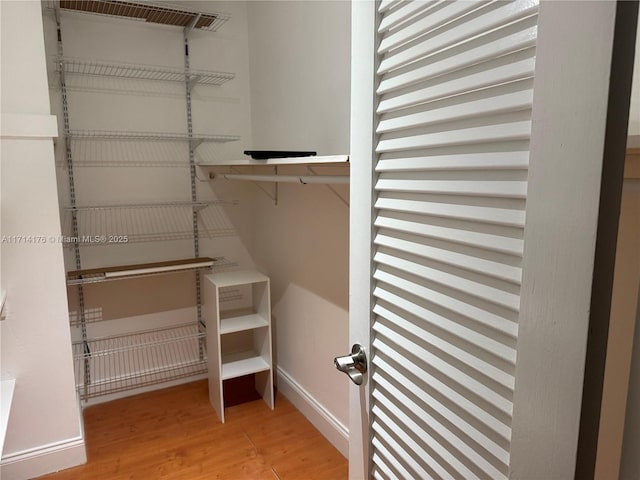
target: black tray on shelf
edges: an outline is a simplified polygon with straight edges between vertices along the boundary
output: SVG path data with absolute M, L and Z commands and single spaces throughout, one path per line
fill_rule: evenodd
M 279 158 L 302 157 L 315 156 L 317 152 L 313 151 L 286 151 L 264 150 L 245 150 L 244 154 L 249 156 L 253 159 L 258 160 L 264 160 L 272 158 Z

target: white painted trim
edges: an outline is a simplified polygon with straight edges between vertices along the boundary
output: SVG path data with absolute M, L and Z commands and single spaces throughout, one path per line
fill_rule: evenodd
M 0 134 L 2 138 L 52 138 L 58 137 L 58 130 L 57 119 L 55 115 L 41 114 L 1 114 Z
M 86 455 L 84 438 L 80 436 L 72 438 L 4 455 L 0 464 L 0 477 L 4 480 L 16 480 L 36 477 L 86 463 Z
M 277 370 L 277 379 L 278 391 L 290 401 L 345 457 L 348 457 L 349 445 L 349 432 L 347 427 L 341 422 L 285 371 L 278 367 Z
M 376 42 L 376 9 L 379 2 L 365 1 L 354 1 L 351 5 L 351 82 L 350 157 L 351 181 L 350 185 L 349 310 L 349 345 L 358 343 L 364 346 L 368 356 L 370 351 L 372 273 L 371 267 L 373 179 L 374 131 L 374 117 Z M 364 374 L 364 384 L 358 387 L 345 377 L 344 381 L 349 383 L 349 479 L 358 480 L 370 477 L 370 434 L 369 430 L 370 392 L 369 374 Z
M 561 479 L 574 478 L 576 463 L 589 318 L 607 109 L 616 2 L 581 2 L 579 9 L 571 2 L 541 2 L 539 14 L 530 157 L 519 325 L 509 479 Z

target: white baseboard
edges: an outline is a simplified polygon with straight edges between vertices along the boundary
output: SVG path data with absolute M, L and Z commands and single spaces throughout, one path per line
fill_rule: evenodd
M 3 456 L 0 465 L 0 479 L 5 480 L 22 480 L 34 478 L 43 475 L 86 463 L 86 456 L 85 443 L 82 436 L 73 438 L 9 454 Z
M 308 392 L 301 386 L 287 373 L 279 367 L 277 369 L 277 384 L 278 392 L 283 394 L 336 448 L 346 458 L 348 458 L 349 436 L 348 427 L 343 424 Z

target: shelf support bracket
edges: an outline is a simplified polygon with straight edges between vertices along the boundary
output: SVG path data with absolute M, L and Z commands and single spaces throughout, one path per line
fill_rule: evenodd
M 197 24 L 200 18 L 201 18 L 201 14 L 197 14 L 185 28 L 184 31 L 185 37 L 187 37 L 188 38 L 190 34 Z
M 190 93 L 193 89 L 197 84 L 202 76 L 203 75 L 194 75 L 192 76 L 191 76 L 187 83 L 187 87 Z
M 203 139 L 195 138 L 194 138 L 190 140 L 190 148 L 194 151 L 203 143 Z
M 258 182 L 252 181 L 251 183 L 263 192 L 269 198 L 274 201 L 274 205 L 278 205 L 278 195 L 277 182 L 274 188 L 274 193 L 272 194 Z M 238 169 L 234 167 L 230 167 L 230 171 L 240 174 L 242 173 Z M 209 179 L 215 178 L 219 175 L 214 174 L 210 174 Z M 220 177 L 224 179 L 225 174 L 221 174 Z M 275 169 L 277 175 L 277 165 Z
M 328 184 L 325 184 L 326 187 L 343 203 L 348 207 L 350 206 L 349 201 L 343 198 L 332 185 Z M 307 170 L 313 175 L 317 175 L 317 173 L 309 166 L 307 166 Z

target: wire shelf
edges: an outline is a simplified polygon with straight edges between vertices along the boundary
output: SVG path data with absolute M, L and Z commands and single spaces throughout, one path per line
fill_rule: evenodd
M 200 12 L 184 8 L 180 6 L 165 5 L 159 5 L 148 2 L 131 2 L 115 0 L 60 0 L 59 4 L 62 9 L 75 11 L 83 13 L 113 16 L 150 23 L 181 27 L 190 27 L 210 31 L 216 31 L 230 18 L 229 14 L 206 12 Z
M 68 247 L 76 243 L 82 246 L 97 246 L 146 242 L 192 239 L 194 235 L 193 226 L 193 214 L 194 208 L 198 213 L 200 237 L 212 238 L 235 235 L 235 229 L 222 207 L 226 205 L 236 205 L 237 202 L 176 202 L 161 204 L 96 206 L 69 208 L 65 209 L 63 228 L 64 235 L 63 242 Z M 73 236 L 73 212 L 75 212 L 78 228 L 78 236 Z
M 85 308 L 84 314 L 85 320 L 84 322 L 85 324 L 98 322 L 103 321 L 103 311 L 102 307 L 97 307 L 93 308 Z M 69 312 L 70 325 L 74 327 L 78 327 L 82 325 L 80 312 L 76 310 Z
M 133 141 L 158 141 L 181 142 L 193 142 L 197 145 L 204 142 L 216 142 L 220 143 L 240 140 L 240 136 L 221 135 L 194 134 L 191 138 L 185 133 L 153 132 L 127 131 L 86 130 L 70 130 L 67 134 L 71 140 L 79 141 L 102 140 Z
M 184 83 L 188 80 L 192 85 L 198 84 L 219 86 L 236 77 L 233 73 L 201 70 L 191 70 L 188 79 L 184 70 L 152 65 L 145 65 L 125 63 L 97 62 L 68 57 L 57 58 L 56 67 L 56 73 L 64 69 L 65 74 L 73 74 L 131 79 L 174 82 Z
M 164 168 L 175 167 L 182 168 L 189 167 L 189 143 L 183 139 L 158 141 L 153 139 L 127 139 L 123 141 L 114 141 L 116 138 L 106 138 L 86 136 L 75 136 L 70 144 L 74 167 L 160 167 Z M 195 154 L 196 164 L 204 161 L 224 158 L 226 149 L 220 141 L 210 141 L 198 145 Z M 66 159 L 62 152 L 58 152 L 56 163 L 59 168 L 67 168 Z
M 171 168 L 175 167 L 182 168 L 189 167 L 189 145 L 183 141 L 164 142 L 148 141 L 119 142 L 110 140 L 98 139 L 92 139 L 92 141 L 75 141 L 70 144 L 74 167 L 158 167 Z M 66 160 L 62 154 L 57 160 L 58 167 L 67 167 Z
M 216 257 L 216 261 L 212 267 L 212 268 L 215 273 L 219 273 L 234 270 L 238 267 L 238 263 L 234 261 L 228 259 L 224 257 Z
M 205 374 L 207 370 L 206 359 L 200 357 L 200 344 L 205 334 L 199 331 L 198 325 L 194 323 L 90 340 L 85 343 L 81 341 L 73 344 L 76 384 L 82 400 L 188 377 Z M 88 362 L 90 381 L 85 385 L 84 375 L 85 361 Z

